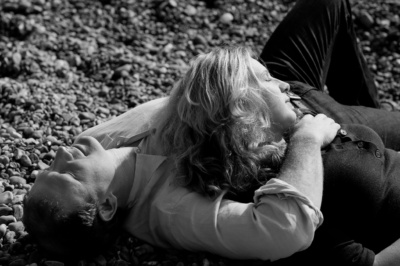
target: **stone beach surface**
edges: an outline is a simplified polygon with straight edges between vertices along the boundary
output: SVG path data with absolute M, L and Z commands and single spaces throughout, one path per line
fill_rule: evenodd
M 147 101 L 167 95 L 176 81 L 183 75 L 192 57 L 224 44 L 244 44 L 250 46 L 256 54 L 260 52 L 265 42 L 293 4 L 290 0 L 271 0 L 267 1 L 249 0 L 215 1 L 181 0 L 0 0 L 0 265 L 41 265 L 52 266 L 71 265 L 67 262 L 50 260 L 39 250 L 27 233 L 21 220 L 23 216 L 22 199 L 32 186 L 39 171 L 48 167 L 52 162 L 58 147 L 72 144 L 76 136 L 84 130 L 121 114 L 127 110 Z M 399 112 L 400 88 L 400 0 L 371 1 L 350 1 L 354 9 L 353 17 L 360 46 L 370 67 L 374 74 L 383 108 Z M 79 261 L 77 265 L 103 266 L 146 265 L 150 266 L 217 265 L 257 265 L 269 263 L 235 261 L 209 254 L 160 249 L 127 235 L 122 235 L 110 251 L 93 258 Z

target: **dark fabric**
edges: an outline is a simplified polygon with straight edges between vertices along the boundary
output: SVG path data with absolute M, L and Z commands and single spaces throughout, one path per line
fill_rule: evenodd
M 316 231 L 315 238 L 310 248 L 289 258 L 278 261 L 274 265 L 326 265 L 353 265 L 368 266 L 373 265 L 374 255 L 391 244 L 400 237 L 400 154 L 392 150 L 386 149 L 378 134 L 368 127 L 357 125 L 342 125 L 342 129 L 346 130 L 346 135 L 338 135 L 334 140 L 323 152 L 324 176 L 324 192 L 321 210 L 324 215 L 325 221 Z
M 323 93 L 308 85 L 301 82 L 290 82 L 292 91 L 301 96 L 304 104 L 316 113 L 323 113 L 332 118 L 337 122 L 341 124 L 359 124 L 367 126 L 373 129 L 381 138 L 386 147 L 400 152 L 400 112 L 391 112 L 381 109 L 372 108 L 363 106 L 349 106 L 338 103 L 337 101 L 327 94 Z
M 270 37 L 259 58 L 265 62 L 273 76 L 284 81 L 300 81 L 310 85 L 321 91 L 327 85 L 330 95 L 340 103 L 348 105 L 361 105 L 371 107 L 379 107 L 377 96 L 377 90 L 372 75 L 358 46 L 352 22 L 352 15 L 348 1 L 342 0 L 299 0 Z

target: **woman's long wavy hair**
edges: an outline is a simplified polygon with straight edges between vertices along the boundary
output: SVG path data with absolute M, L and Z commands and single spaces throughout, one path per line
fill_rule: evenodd
M 275 175 L 279 170 L 286 146 L 284 141 L 273 143 L 270 127 L 271 123 L 268 106 L 265 100 L 267 94 L 266 89 L 260 86 L 260 82 L 250 65 L 251 51 L 244 47 L 228 47 L 218 48 L 207 54 L 200 55 L 192 62 L 188 71 L 172 90 L 168 108 L 169 114 L 162 128 L 162 139 L 166 149 L 166 153 L 175 159 L 178 173 L 184 185 L 194 190 L 212 197 L 218 195 L 224 190 L 228 190 L 233 193 L 242 192 L 259 185 Z

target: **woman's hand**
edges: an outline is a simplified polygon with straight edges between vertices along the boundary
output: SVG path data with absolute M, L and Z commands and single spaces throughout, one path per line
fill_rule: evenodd
M 326 147 L 330 143 L 331 143 L 340 128 L 340 125 L 330 118 L 323 114 L 319 114 L 315 116 L 309 115 L 305 115 L 299 122 L 294 125 L 292 132 L 292 138 L 297 138 L 302 139 L 305 141 L 316 141 L 322 148 Z

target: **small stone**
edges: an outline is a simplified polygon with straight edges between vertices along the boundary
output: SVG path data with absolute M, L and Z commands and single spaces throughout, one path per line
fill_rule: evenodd
M 30 178 L 34 179 L 35 180 L 36 179 L 38 174 L 39 174 L 39 171 L 37 170 L 33 170 L 31 173 Z
M 53 136 L 48 136 L 47 135 L 46 140 L 50 142 L 51 145 L 60 145 L 61 143 L 58 139 Z
M 0 206 L 0 216 L 6 215 L 10 215 L 12 213 L 13 209 L 10 207 L 6 206 L 2 206 L 1 208 Z
M 12 203 L 17 204 L 15 203 L 19 204 L 17 203 L 22 203 L 25 195 L 15 195 L 13 199 Z
M 10 191 L 6 191 L 0 194 L 0 204 L 8 204 L 12 202 L 14 197 L 13 193 Z
M 107 261 L 103 255 L 99 255 L 94 258 L 94 262 L 95 262 L 97 266 L 105 266 L 107 265 Z
M 22 58 L 21 54 L 17 52 L 13 54 L 12 59 L 14 66 L 15 67 L 19 69 L 20 67 L 21 62 Z
M 31 161 L 31 163 L 37 164 L 38 163 L 40 159 L 38 155 L 35 153 L 31 153 L 30 152 L 29 157 Z
M 32 166 L 32 162 L 30 158 L 26 154 L 22 155 L 22 156 L 20 160 L 20 163 L 21 165 L 26 167 L 30 167 Z
M 94 119 L 96 118 L 95 114 L 94 114 L 90 112 L 83 112 L 79 114 L 79 118 L 82 120 L 86 119 L 90 121 L 96 120 Z
M 0 224 L 5 224 L 7 225 L 11 223 L 16 222 L 16 220 L 14 216 L 12 215 L 2 215 L 4 216 L 0 216 Z
M 169 5 L 173 7 L 177 7 L 177 2 L 174 0 L 169 0 L 168 3 L 169 1 Z
M 20 133 L 16 132 L 13 132 L 9 134 L 11 138 L 18 139 L 22 138 L 22 135 Z
M 367 28 L 371 28 L 374 23 L 374 19 L 367 11 L 363 10 L 359 15 L 359 19 L 362 25 Z
M 9 181 L 11 185 L 12 184 L 17 185 L 22 185 L 26 184 L 26 180 L 23 178 L 19 176 L 11 176 Z
M 23 221 L 16 221 L 18 222 L 13 222 L 8 224 L 8 229 L 11 231 L 13 231 L 17 233 L 17 232 L 24 231 L 25 229 L 25 227 L 23 223 L 21 222 Z
M 185 9 L 185 13 L 190 16 L 196 15 L 197 11 L 197 10 L 194 6 L 190 5 L 187 5 Z
M 128 262 L 121 259 L 117 260 L 112 264 L 115 266 L 128 266 L 131 264 L 129 263 Z
M 7 231 L 5 235 L 5 238 L 7 242 L 11 244 L 16 242 L 16 233 L 12 231 Z M 1 220 L 1 216 L 0 218 Z
M 23 209 L 22 205 L 18 204 L 14 204 L 12 210 L 13 208 L 14 214 L 14 216 L 18 222 L 19 221 L 23 218 Z
M 114 72 L 112 76 L 111 77 L 112 80 L 117 80 L 121 78 L 128 77 L 130 72 L 132 68 L 132 64 L 126 64 L 122 66 L 121 66 L 114 70 Z
M 34 131 L 34 129 L 30 127 L 27 127 L 23 129 L 23 135 L 25 138 L 29 138 L 33 135 Z
M 64 263 L 57 261 L 46 261 L 45 260 L 44 265 L 49 266 L 64 266 Z
M 26 261 L 23 259 L 17 259 L 13 261 L 8 265 L 11 266 L 26 266 Z M 10 246 L 10 250 L 14 250 L 10 253 L 14 253 L 18 251 L 13 251 L 17 249 L 14 245 L 15 244 L 17 244 L 17 246 L 21 246 L 21 243 L 17 242 L 14 243 Z
M 5 224 L 0 224 L 0 238 L 4 237 L 5 234 L 7 230 L 7 225 Z
M 193 40 L 193 44 L 195 45 L 200 44 L 204 45 L 208 45 L 208 42 L 206 38 L 201 35 L 196 35 Z
M 38 166 L 40 170 L 44 170 L 50 167 L 49 166 L 49 165 L 45 163 L 41 160 L 40 160 L 38 164 Z
M 108 108 L 102 107 L 98 107 L 98 110 L 99 112 L 107 115 L 110 114 L 110 110 Z
M 2 155 L 0 157 L 0 163 L 6 166 L 7 165 L 9 164 L 10 160 L 8 156 Z
M 40 131 L 35 131 L 32 133 L 32 137 L 36 139 L 41 139 L 43 135 L 43 131 L 38 130 Z
M 69 65 L 67 61 L 60 59 L 55 61 L 55 70 L 56 74 L 60 77 L 65 77 L 67 73 L 69 70 Z
M 108 94 L 110 90 L 109 87 L 108 87 L 104 85 L 103 85 L 100 90 L 99 92 L 99 96 L 102 97 L 106 97 Z
M 234 18 L 232 14 L 230 13 L 225 13 L 221 16 L 220 21 L 225 24 L 230 24 L 233 20 Z

